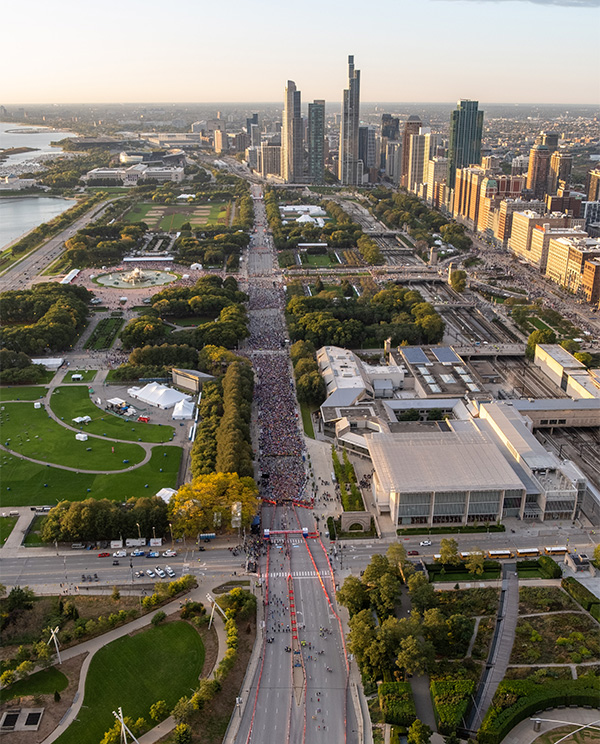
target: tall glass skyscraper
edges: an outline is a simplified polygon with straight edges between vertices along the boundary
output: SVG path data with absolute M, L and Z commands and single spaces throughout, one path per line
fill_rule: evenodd
M 324 179 L 324 148 L 325 126 L 325 100 L 316 100 L 308 105 L 308 173 L 310 181 L 314 183 L 323 183 Z
M 297 90 L 294 82 L 288 80 L 286 85 L 282 127 L 281 146 L 281 174 L 285 182 L 293 183 L 302 181 L 304 152 L 303 147 L 303 123 L 301 115 L 301 93 Z
M 354 69 L 354 55 L 349 55 L 348 60 L 348 88 L 343 91 L 339 152 L 339 179 L 342 185 L 356 185 L 362 181 L 362 169 L 359 165 L 358 151 L 359 145 L 359 119 L 360 97 L 360 71 Z
M 454 188 L 457 168 L 467 167 L 481 162 L 481 146 L 484 112 L 478 110 L 478 102 L 470 100 L 460 100 L 457 104 L 457 109 L 451 112 L 448 160 L 448 188 Z

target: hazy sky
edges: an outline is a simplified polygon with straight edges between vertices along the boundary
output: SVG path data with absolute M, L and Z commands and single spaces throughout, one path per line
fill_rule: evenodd
M 294 79 L 306 101 L 316 98 L 338 101 L 345 86 L 347 54 L 353 54 L 362 77 L 362 101 L 452 101 L 461 97 L 491 102 L 600 103 L 598 32 L 600 25 L 600 0 L 374 0 L 305 0 L 301 2 L 264 0 L 103 0 L 94 3 L 89 0 L 28 0 L 3 3 L 1 55 L 4 64 L 0 84 L 0 104 L 62 102 L 280 102 L 286 79 Z

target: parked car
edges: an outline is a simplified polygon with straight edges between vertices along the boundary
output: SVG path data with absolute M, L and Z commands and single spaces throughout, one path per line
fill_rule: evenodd
M 174 557 L 177 555 L 176 551 L 172 550 L 168 550 L 164 552 L 163 551 L 163 556 L 166 557 Z
M 126 550 L 120 550 L 113 553 L 113 557 L 119 558 L 121 557 L 125 557 L 128 555 L 127 554 Z
M 140 549 L 135 549 L 137 550 L 132 551 L 131 556 L 136 557 L 144 556 L 145 555 L 145 551 Z
M 98 555 L 99 558 L 108 557 L 110 557 L 110 553 L 108 552 L 100 552 Z
M 158 566 L 156 566 L 155 569 L 157 575 L 161 578 L 166 578 L 166 574 L 164 570 Z
M 427 547 L 432 545 L 432 542 L 429 540 L 422 540 L 424 541 L 420 541 L 419 545 L 422 547 Z
M 419 551 L 415 550 L 411 550 L 407 551 L 407 553 L 408 556 L 417 556 L 419 555 Z
M 159 552 L 155 551 L 150 551 L 152 552 L 148 552 L 146 556 L 148 558 L 155 558 L 159 557 Z
M 155 578 L 155 573 L 151 569 L 147 569 L 149 570 L 146 570 L 146 574 L 151 578 Z
M 174 578 L 176 576 L 175 572 L 169 565 L 165 566 L 165 570 L 167 574 L 170 578 Z

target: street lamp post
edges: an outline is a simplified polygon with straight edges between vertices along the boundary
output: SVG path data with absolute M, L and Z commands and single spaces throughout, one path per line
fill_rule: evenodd
M 141 531 L 139 522 L 136 522 L 136 524 L 138 531 L 138 537 L 141 541 Z
M 174 548 L 174 544 L 172 528 L 172 523 L 169 523 L 170 532 L 171 536 L 171 546 L 172 550 Z

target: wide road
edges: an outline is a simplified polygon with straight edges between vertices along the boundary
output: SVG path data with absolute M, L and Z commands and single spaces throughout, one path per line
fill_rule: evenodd
M 108 204 L 115 199 L 98 203 L 64 230 L 51 238 L 20 261 L 9 268 L 0 278 L 0 292 L 8 290 L 23 289 L 31 286 L 35 278 L 60 256 L 63 251 L 65 241 L 72 237 L 78 230 L 83 228 L 92 221 L 99 218 Z
M 314 521 L 310 510 L 288 506 L 264 506 L 263 511 L 263 525 L 271 524 L 274 530 L 267 554 L 262 560 L 263 596 L 265 603 L 265 622 L 261 663 L 257 667 L 236 740 L 239 744 L 289 742 L 293 744 L 357 741 L 356 721 L 348 688 L 348 664 L 334 592 L 334 581 L 328 559 L 320 540 L 313 537 L 305 539 L 297 532 L 303 525 L 314 531 Z

